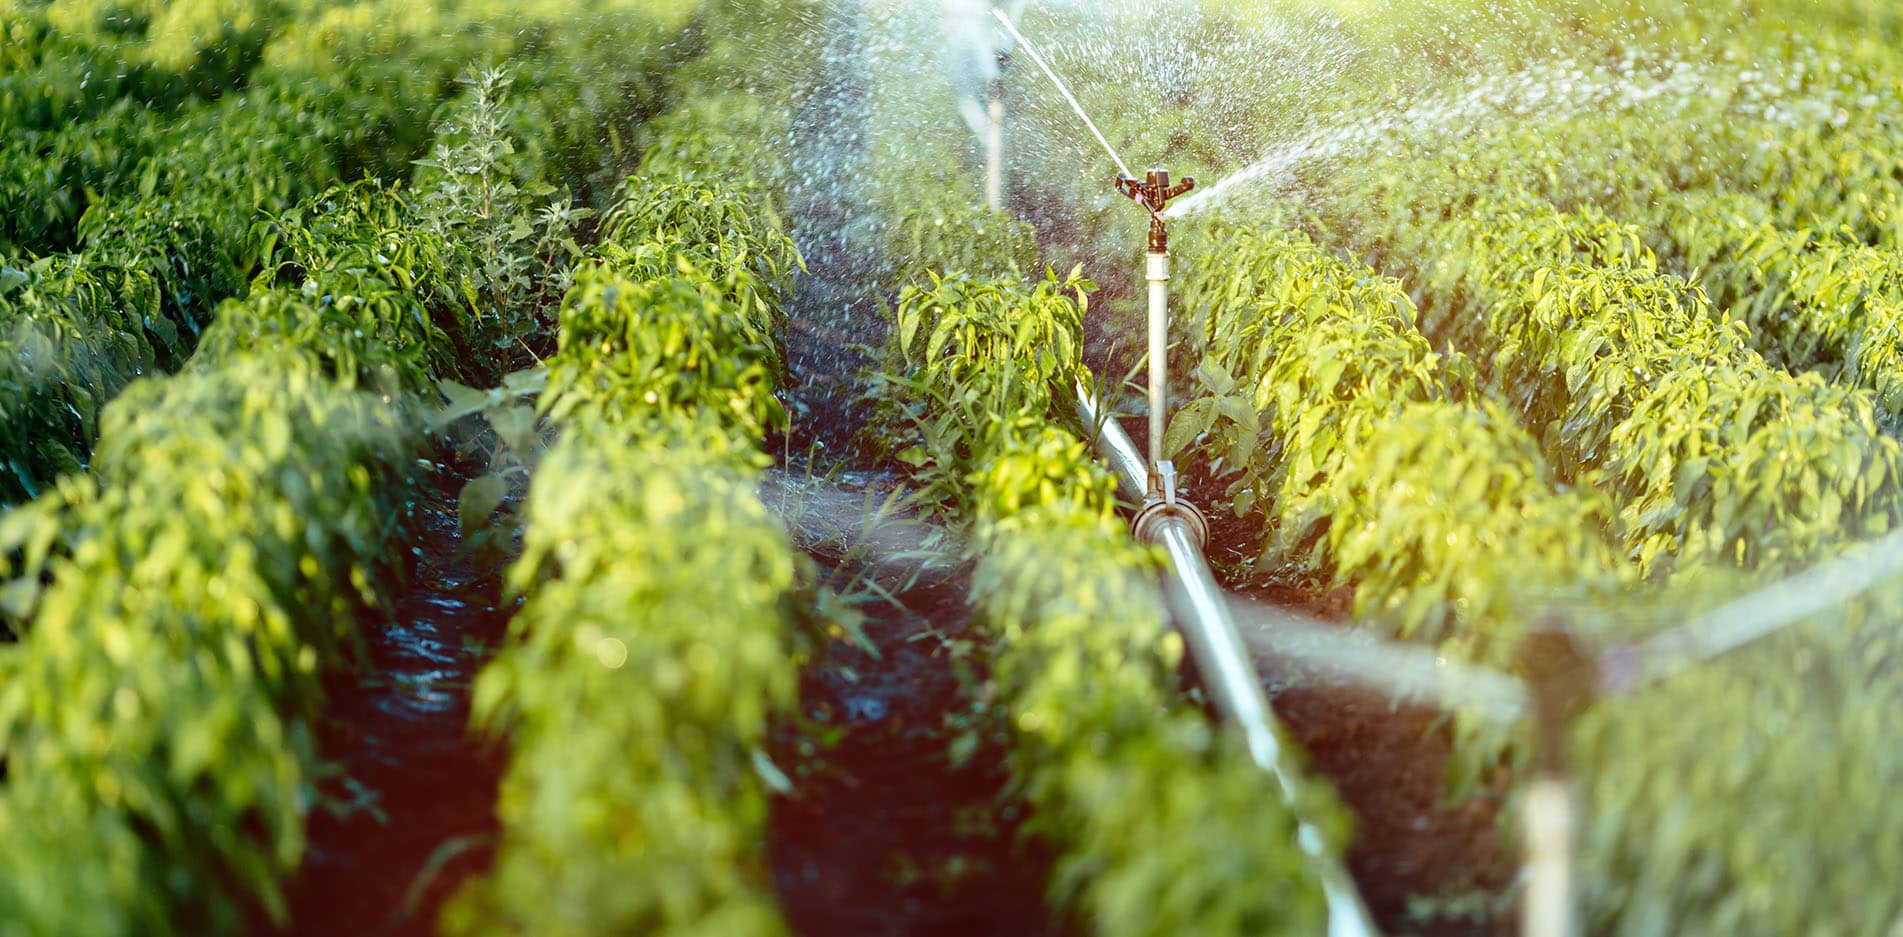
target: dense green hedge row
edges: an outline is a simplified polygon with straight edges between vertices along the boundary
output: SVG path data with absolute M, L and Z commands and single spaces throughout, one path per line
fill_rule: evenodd
M 1512 399 L 1549 448 L 1614 495 L 1624 547 L 1648 571 L 1707 562 L 1778 570 L 1810 562 L 1851 536 L 1888 530 L 1898 513 L 1899 447 L 1877 429 L 1870 394 L 1831 386 L 1814 374 L 1793 375 L 1770 366 L 1746 345 L 1743 331 L 1712 316 L 1701 294 L 1659 270 L 1635 231 L 1586 212 L 1566 215 L 1524 200 L 1481 200 L 1446 222 L 1413 230 L 1398 250 L 1421 264 L 1427 330 L 1486 355 L 1490 380 Z
M 1871 389 L 1885 417 L 1893 424 L 1903 410 L 1903 255 L 1897 249 L 1855 242 L 1838 235 L 1783 227 L 1760 199 L 1731 193 L 1692 191 L 1664 197 L 1648 218 L 1632 213 L 1633 222 L 1655 232 L 1680 267 L 1694 272 L 1716 308 L 1750 326 L 1755 347 L 1789 368 L 1816 370 L 1830 380 Z
M 584 197 L 630 162 L 638 120 L 659 106 L 655 73 L 668 60 L 667 37 L 649 3 L 606 3 L 579 16 L 570 4 L 481 4 L 413 12 L 405 3 L 261 7 L 227 22 L 256 22 L 273 38 L 249 59 L 256 67 L 220 86 L 224 96 L 209 103 L 188 95 L 147 107 L 132 93 L 89 120 L 61 122 L 63 112 L 85 113 L 77 102 L 29 100 L 32 90 L 0 90 L 7 116 L 23 124 L 0 153 L 0 203 L 8 228 L 0 231 L 0 254 L 46 254 L 0 260 L 0 341 L 24 350 L 0 370 L 0 405 L 8 428 L 0 443 L 0 500 L 19 500 L 87 459 L 95 412 L 133 374 L 176 367 L 192 350 L 217 301 L 241 292 L 274 243 L 247 233 L 260 215 L 284 211 L 337 179 L 365 175 L 394 182 L 412 175 L 412 159 L 429 156 L 417 174 L 419 192 L 441 192 L 444 178 L 486 196 L 472 205 L 434 206 L 441 234 L 472 242 L 467 279 L 476 316 L 509 317 L 538 304 L 526 279 L 532 265 L 560 260 L 561 249 L 538 238 L 571 222 L 564 198 L 537 229 L 500 228 L 489 165 L 515 170 L 509 196 L 541 198 L 562 185 Z M 48 50 L 0 82 L 68 66 L 68 55 L 139 56 L 130 46 L 108 44 L 104 53 L 54 27 L 127 15 L 154 30 L 176 18 L 164 8 L 138 14 L 73 2 L 40 10 Z M 517 107 L 496 111 L 498 126 L 451 123 L 427 153 L 436 126 L 456 114 L 459 75 L 506 59 L 510 64 Z M 459 369 L 493 360 L 495 349 L 468 346 L 469 335 L 453 335 Z M 84 270 L 86 283 L 75 293 L 61 271 Z M 516 335 L 535 323 L 513 320 L 499 331 Z M 359 56 L 340 54 L 345 35 Z
M 1194 462 L 1228 483 L 1229 500 L 1236 513 L 1261 516 L 1266 537 L 1257 575 L 1295 571 L 1356 588 L 1356 617 L 1493 663 L 1509 663 L 1524 628 L 1554 606 L 1611 590 L 1629 579 L 1628 567 L 1615 561 L 1602 531 L 1613 525 L 1609 501 L 1595 491 L 1566 486 L 1508 409 L 1473 386 L 1472 369 L 1463 357 L 1442 358 L 1415 327 L 1416 310 L 1398 282 L 1349 265 L 1319 250 L 1303 236 L 1256 224 L 1214 220 L 1187 228 L 1182 299 L 1198 394 L 1174 416 L 1165 448 L 1195 446 Z
M 778 400 L 780 300 L 798 259 L 761 191 L 691 174 L 634 176 L 560 307 L 559 343 L 539 407 L 563 436 L 537 470 L 529 501 L 524 554 L 511 571 L 511 589 L 528 599 L 511 624 L 509 643 L 476 684 L 476 716 L 489 730 L 505 732 L 513 752 L 498 808 L 505 828 L 494 871 L 468 886 L 444 913 L 453 934 L 548 933 L 783 934 L 762 863 L 767 788 L 756 772 L 770 717 L 793 707 L 798 666 L 787 603 L 799 569 L 798 556 L 757 497 L 761 435 L 786 420 Z M 663 136 L 651 165 L 661 168 L 690 144 Z
M 71 555 L 57 560 L 0 699 L 0 743 L 9 771 L 0 791 L 0 832 L 9 842 L 0 897 L 0 930 L 10 934 L 128 935 L 236 933 L 253 904 L 280 921 L 285 912 L 277 885 L 300 860 L 321 667 L 346 660 L 355 643 L 354 614 L 379 602 L 403 528 L 416 452 L 416 424 L 378 396 L 344 389 L 296 358 L 265 353 L 220 368 L 136 384 L 106 409 L 93 481 L 83 482 L 58 520 Z
M 533 301 L 480 267 L 489 229 L 526 229 L 548 240 L 571 216 L 534 213 L 513 178 L 529 169 L 497 156 L 484 163 L 485 192 L 445 168 L 414 196 L 370 182 L 331 189 L 258 225 L 253 249 L 266 266 L 245 299 L 225 301 L 180 375 L 136 381 L 106 410 L 94 473 L 7 517 L 55 530 L 58 548 L 25 551 L 28 568 L 8 571 L 10 591 L 49 572 L 51 586 L 6 609 L 23 639 L 0 697 L 8 775 L 0 790 L 0 823 L 16 834 L 0 916 L 21 933 L 120 934 L 234 934 L 255 911 L 283 923 L 279 882 L 298 867 L 316 753 L 312 748 L 321 669 L 351 661 L 356 617 L 394 587 L 391 565 L 406 530 L 423 433 L 417 414 L 437 374 L 493 374 L 498 360 L 487 342 L 520 323 L 494 314 L 496 304 Z M 502 109 L 483 83 L 445 124 L 465 137 L 449 153 L 496 144 L 481 131 Z M 536 254 L 528 280 L 562 275 L 560 253 Z M 467 212 L 470 192 L 483 196 L 481 218 Z
M 1869 393 L 1830 386 L 1815 374 L 1792 375 L 1769 365 L 1748 345 L 1746 329 L 1713 315 L 1700 291 L 1661 270 L 1637 228 L 1613 222 L 1590 206 L 1568 213 L 1532 196 L 1488 193 L 1484 180 L 1453 185 L 1448 175 L 1397 161 L 1383 166 L 1355 191 L 1376 208 L 1339 240 L 1372 245 L 1381 261 L 1415 278 L 1426 334 L 1476 356 L 1483 382 L 1506 398 L 1567 476 L 1605 489 L 1614 499 L 1622 548 L 1648 575 L 1708 563 L 1778 570 L 1812 561 L 1856 533 L 1886 531 L 1897 514 L 1898 446 L 1877 429 Z
M 1882 344 L 1880 326 L 1862 341 L 1853 327 L 1865 289 L 1885 303 L 1895 296 L 1873 277 L 1872 265 L 1895 245 L 1903 211 L 1903 167 L 1891 145 L 1903 120 L 1903 83 L 1896 77 L 1894 50 L 1875 49 L 1830 31 L 1788 36 L 1773 25 L 1725 37 L 1693 53 L 1671 46 L 1646 50 L 1622 69 L 1586 72 L 1580 82 L 1597 106 L 1497 113 L 1459 128 L 1425 127 L 1383 142 L 1388 152 L 1370 162 L 1376 174 L 1394 165 L 1431 163 L 1444 200 L 1452 202 L 1482 188 L 1527 191 L 1568 210 L 1595 205 L 1620 222 L 1635 226 L 1666 269 L 1707 288 L 1714 311 L 1733 315 L 1753 325 L 1752 344 L 1778 365 L 1836 371 L 1853 353 Z M 1350 176 L 1371 169 L 1355 160 Z M 1351 184 L 1346 206 L 1360 197 Z
M 1903 912 L 1903 898 L 1888 884 L 1903 872 L 1903 811 L 1896 810 L 1893 792 L 1903 777 L 1903 754 L 1894 743 L 1894 717 L 1903 696 L 1895 671 L 1899 658 L 1897 587 L 1893 582 L 1873 595 L 1735 657 L 1676 676 L 1666 684 L 1592 707 L 1573 729 L 1571 755 L 1584 798 L 1578 867 L 1588 931 L 1621 937 L 1822 934 L 1876 937 L 1890 933 Z M 1716 595 L 1734 599 L 1740 591 L 1735 583 Z
M 1058 424 L 1078 375 L 1085 282 L 1074 275 L 1026 286 L 1013 279 L 973 280 L 957 274 L 901 293 L 878 383 L 880 434 L 918 444 L 900 457 L 916 464 L 920 482 L 968 527 L 978 621 L 990 640 L 991 692 L 1011 721 L 1013 781 L 1035 808 L 1032 828 L 1059 853 L 1052 894 L 1101 935 L 1318 933 L 1326 927 L 1319 883 L 1295 844 L 1295 815 L 1277 802 L 1271 779 L 1253 764 L 1238 735 L 1217 730 L 1181 693 L 1182 640 L 1168 627 L 1156 585 L 1157 557 L 1133 544 L 1115 510 L 1114 483 L 1078 437 Z M 1323 787 L 1306 788 L 1301 808 L 1340 835 L 1340 813 Z
M 1648 573 L 1674 577 L 1670 605 L 1587 606 L 1595 623 L 1631 635 L 1674 620 L 1765 578 L 1829 556 L 1896 522 L 1896 450 L 1874 419 L 1885 398 L 1825 383 L 1827 377 L 1883 390 L 1885 378 L 1858 363 L 1884 361 L 1885 256 L 1895 236 L 1895 53 L 1833 38 L 1795 42 L 1769 21 L 1688 54 L 1705 63 L 1695 90 L 1635 95 L 1589 111 L 1500 115 L 1393 139 L 1380 155 L 1355 154 L 1314 174 L 1306 220 L 1328 246 L 1370 256 L 1377 268 L 1408 277 L 1428 337 L 1473 356 L 1480 387 L 1506 398 L 1567 481 L 1607 492 L 1620 512 L 1611 532 Z M 1591 710 L 1573 734 L 1574 767 L 1587 799 L 1579 866 L 1590 932 L 1626 935 L 1688 934 L 1883 933 L 1900 911 L 1887 881 L 1903 861 L 1893 842 L 1898 817 L 1884 792 L 1901 770 L 1878 716 L 1897 705 L 1893 601 L 1880 600 L 1830 614 L 1764 647 Z M 1764 358 L 1819 373 L 1792 376 Z
M 794 706 L 798 670 L 784 603 L 796 583 L 797 555 L 757 496 L 761 458 L 756 443 L 715 417 L 646 404 L 639 396 L 622 404 L 616 422 L 580 415 L 561 422 L 562 437 L 539 466 L 527 506 L 524 552 L 510 572 L 510 589 L 529 598 L 513 618 L 508 643 L 475 685 L 476 713 L 488 729 L 506 732 L 512 754 L 497 806 L 504 831 L 493 870 L 466 886 L 443 914 L 445 932 L 460 935 L 641 933 L 646 934 L 783 935 L 762 857 L 767 791 L 756 766 L 771 717 Z
M 420 434 L 412 396 L 395 376 L 414 366 L 403 350 L 426 340 L 415 280 L 443 284 L 451 272 L 440 268 L 413 273 L 406 294 L 386 270 L 351 270 L 332 279 L 308 269 L 299 292 L 263 288 L 222 308 L 200 355 L 182 375 L 138 381 L 106 409 L 92 478 L 49 498 L 73 502 L 57 517 L 64 553 L 50 565 L 51 583 L 27 622 L 18 670 L 5 688 L 9 781 L 0 790 L 0 821 L 16 831 L 5 918 L 30 933 L 233 933 L 253 906 L 282 919 L 278 884 L 300 861 L 320 668 L 345 662 L 355 642 L 354 613 L 380 603 L 405 523 Z M 272 313 L 322 305 L 325 318 L 309 327 L 253 330 Z M 410 296 L 394 323 L 378 318 L 378 296 Z
M 0 341 L 14 352 L 0 368 L 0 403 L 8 428 L 0 442 L 0 501 L 30 496 L 58 473 L 84 461 L 95 429 L 91 415 L 136 374 L 176 368 L 191 352 L 219 299 L 239 293 L 259 259 L 246 234 L 258 212 L 283 209 L 333 177 L 321 148 L 322 128 L 300 97 L 268 98 L 260 93 L 249 108 L 227 107 L 219 120 L 186 120 L 162 156 L 146 157 L 124 200 L 97 205 L 78 226 L 78 250 L 30 259 L 0 259 Z M 304 167 L 301 172 L 257 172 L 261 165 Z M 36 192 L 0 187 L 34 202 Z

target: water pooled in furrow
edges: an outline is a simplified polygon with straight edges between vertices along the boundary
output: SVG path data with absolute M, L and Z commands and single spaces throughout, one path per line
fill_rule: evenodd
M 437 909 L 463 878 L 486 867 L 495 826 L 494 803 L 504 756 L 474 739 L 468 731 L 469 685 L 503 635 L 508 617 L 495 575 L 456 555 L 459 543 L 454 492 L 463 479 L 449 477 L 418 504 L 422 527 L 408 584 L 387 620 L 365 623 L 368 662 L 359 672 L 340 674 L 329 681 L 328 719 L 318 750 L 336 771 L 318 783 L 325 800 L 312 809 L 304 867 L 289 887 L 292 923 L 279 933 L 301 937 L 402 937 L 434 935 Z

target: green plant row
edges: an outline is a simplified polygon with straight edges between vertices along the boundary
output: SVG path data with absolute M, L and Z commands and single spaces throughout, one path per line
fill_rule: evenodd
M 264 49 L 260 71 L 333 99 L 358 102 L 347 138 L 338 146 L 345 177 L 401 178 L 435 144 L 434 123 L 458 95 L 457 81 L 471 72 L 508 66 L 515 79 L 514 106 L 506 116 L 506 135 L 545 170 L 542 181 L 568 191 L 591 208 L 605 208 L 614 200 L 615 187 L 642 154 L 641 124 L 669 107 L 675 84 L 669 71 L 700 49 L 683 22 L 700 6 L 656 0 L 466 0 L 450 5 L 418 4 L 397 0 L 302 0 L 306 12 L 295 28 L 283 31 Z
M 16 890 L 0 898 L 23 933 L 93 934 L 236 933 L 252 907 L 281 922 L 284 912 L 277 885 L 300 860 L 321 669 L 348 661 L 356 613 L 379 603 L 403 529 L 422 428 L 416 418 L 417 347 L 428 333 L 414 282 L 407 298 L 389 270 L 352 270 L 330 279 L 310 270 L 298 290 L 262 288 L 243 301 L 228 301 L 184 374 L 138 381 L 106 408 L 92 476 L 60 482 L 60 499 L 76 502 L 55 518 L 64 550 L 45 567 L 52 583 L 25 614 L 18 672 L 5 688 L 9 775 L 0 795 L 0 822 L 18 830 Z M 40 520 L 53 515 L 41 504 L 6 516 Z M 378 311 L 393 304 L 405 314 L 387 322 Z M 364 187 L 334 198 L 384 195 Z M 415 274 L 441 284 L 448 270 Z
M 293 26 L 313 4 L 275 0 L 227 0 L 183 5 L 154 0 L 103 2 L 92 0 L 5 0 L 0 3 L 0 126 L 12 130 L 45 129 L 88 119 L 120 101 L 162 112 L 212 98 L 244 84 L 270 37 Z
M 486 730 L 506 735 L 512 755 L 496 807 L 504 829 L 494 867 L 458 894 L 441 918 L 447 934 L 784 934 L 761 852 L 767 813 L 767 788 L 760 773 L 769 719 L 794 707 L 798 671 L 785 604 L 796 582 L 798 556 L 756 495 L 762 461 L 756 444 L 718 419 L 637 401 L 615 422 L 579 415 L 561 423 L 562 438 L 539 464 L 527 508 L 524 553 L 510 571 L 509 589 L 528 598 L 512 620 L 508 643 L 475 684 L 476 717 Z
M 1195 451 L 1193 462 L 1227 483 L 1234 512 L 1261 518 L 1264 542 L 1254 575 L 1297 574 L 1355 588 L 1355 617 L 1476 659 L 1509 664 L 1525 627 L 1550 611 L 1584 596 L 1607 594 L 1629 579 L 1629 568 L 1615 560 L 1604 535 L 1613 513 L 1605 496 L 1565 484 L 1508 409 L 1473 386 L 1472 368 L 1462 357 L 1442 358 L 1415 327 L 1416 310 L 1399 283 L 1327 255 L 1301 235 L 1261 225 L 1215 219 L 1187 230 L 1182 298 L 1198 394 L 1174 416 L 1164 444 L 1168 452 Z
M 1887 146 L 1903 113 L 1894 81 L 1826 50 L 1781 48 L 1766 77 L 1750 82 L 1735 81 L 1716 104 L 1701 96 L 1628 112 L 1562 121 L 1534 119 L 1481 130 L 1435 157 L 1468 163 L 1465 171 L 1500 188 L 1523 188 L 1543 194 L 1562 208 L 1593 205 L 1640 231 L 1665 268 L 1706 289 L 1712 308 L 1752 325 L 1752 345 L 1774 363 L 1795 370 L 1819 368 L 1832 377 L 1853 359 L 1882 360 L 1883 312 L 1895 303 L 1889 273 L 1898 219 L 1903 217 L 1903 172 Z M 1880 373 L 1862 365 L 1846 376 L 1861 386 L 1880 387 Z M 1719 128 L 1712 134 L 1686 135 L 1683 126 L 1710 121 Z M 1796 128 L 1763 117 L 1764 109 L 1783 114 Z M 1730 61 L 1727 76 L 1747 66 Z M 1785 85 L 1772 85 L 1772 76 L 1789 77 Z
M 512 753 L 498 808 L 504 829 L 493 871 L 465 887 L 443 914 L 450 934 L 783 934 L 761 855 L 770 767 L 762 754 L 770 718 L 794 707 L 799 663 L 788 615 L 800 568 L 798 555 L 758 498 L 762 434 L 786 419 L 777 400 L 779 301 L 796 261 L 791 243 L 760 196 L 704 176 L 643 176 L 628 179 L 622 203 L 605 218 L 602 240 L 561 303 L 559 344 L 539 406 L 562 437 L 537 470 L 528 503 L 524 552 L 510 572 L 510 589 L 528 599 L 512 621 L 507 645 L 475 685 L 475 717 L 482 728 L 507 737 Z
M 1890 933 L 1903 912 L 1903 898 L 1886 884 L 1903 872 L 1903 812 L 1895 809 L 1893 790 L 1903 776 L 1903 755 L 1889 740 L 1903 688 L 1897 679 L 1899 592 L 1893 580 L 1866 600 L 1841 608 L 1732 658 L 1677 676 L 1664 685 L 1591 707 L 1573 727 L 1570 756 L 1583 800 L 1577 866 L 1587 931 L 1617 937 L 1826 934 L 1876 937 Z M 1733 599 L 1741 590 L 1735 582 L 1715 595 Z
M 1383 176 L 1387 228 L 1380 249 L 1389 263 L 1415 276 L 1425 333 L 1478 356 L 1483 381 L 1504 396 L 1568 478 L 1603 488 L 1614 497 L 1620 545 L 1648 576 L 1705 564 L 1770 569 L 1791 568 L 1813 561 L 1848 539 L 1889 529 L 1897 514 L 1898 447 L 1877 429 L 1871 394 L 1773 368 L 1749 347 L 1746 328 L 1712 314 L 1702 294 L 1677 277 L 1662 273 L 1637 228 L 1612 222 L 1592 207 L 1565 213 L 1532 196 L 1479 196 L 1444 215 L 1414 206 L 1443 194 L 1416 169 L 1411 177 Z
M 1871 389 L 1885 418 L 1893 424 L 1903 410 L 1903 289 L 1903 252 L 1847 240 L 1842 235 L 1782 227 L 1759 200 L 1736 195 L 1689 192 L 1661 199 L 1652 218 L 1636 222 L 1659 233 L 1664 246 L 1710 295 L 1714 307 L 1751 326 L 1755 346 L 1770 359 L 1790 368 L 1817 370 L 1831 380 Z
M 0 698 L 0 748 L 9 769 L 0 790 L 0 827 L 11 846 L 0 859 L 0 932 L 11 934 L 140 935 L 237 933 L 252 907 L 281 922 L 285 912 L 278 884 L 300 860 L 321 668 L 347 660 L 355 645 L 354 616 L 377 604 L 403 531 L 418 438 L 415 421 L 377 395 L 344 389 L 297 357 L 260 353 L 218 368 L 138 382 L 106 409 L 93 476 L 62 482 L 58 510 L 43 505 L 7 513 L 8 549 L 51 523 L 70 550 L 54 558 Z
M 333 176 L 321 151 L 322 130 L 300 97 L 268 98 L 260 94 L 249 110 L 228 109 L 222 121 L 185 120 L 165 156 L 147 158 L 123 200 L 97 205 L 80 224 L 77 251 L 20 259 L 0 259 L 0 342 L 8 350 L 0 370 L 0 405 L 7 427 L 0 441 L 0 501 L 30 497 L 57 474 L 85 461 L 95 429 L 95 412 L 136 374 L 175 369 L 190 354 L 219 300 L 241 292 L 258 259 L 245 234 L 257 212 L 279 210 L 312 193 Z M 302 166 L 304 171 L 260 173 L 258 166 Z
M 568 229 L 577 216 L 564 198 L 524 226 L 502 204 L 552 195 L 559 183 L 578 193 L 628 162 L 634 126 L 652 105 L 667 33 L 655 30 L 656 12 L 639 3 L 610 5 L 581 17 L 563 4 L 483 4 L 446 12 L 410 13 L 375 3 L 307 10 L 328 36 L 347 23 L 365 27 L 350 40 L 368 47 L 351 59 L 293 29 L 272 39 L 242 93 L 156 115 L 127 98 L 90 123 L 25 136 L 57 141 L 48 159 L 57 159 L 66 140 L 79 149 L 79 170 L 61 169 L 46 186 L 0 185 L 0 200 L 17 195 L 26 201 L 4 217 L 25 223 L 44 210 L 60 212 L 58 192 L 82 187 L 93 200 L 77 223 L 73 253 L 0 261 L 0 340 L 21 351 L 0 368 L 0 403 L 8 430 L 0 442 L 0 502 L 29 497 L 58 473 L 85 464 L 97 409 L 123 386 L 125 375 L 175 368 L 192 350 L 217 301 L 242 292 L 253 271 L 272 265 L 272 241 L 246 234 L 261 214 L 283 211 L 337 179 L 364 174 L 395 182 L 412 174 L 411 158 L 427 156 L 415 179 L 438 235 L 471 242 L 466 289 L 476 318 L 490 320 L 490 335 L 521 335 L 535 324 L 517 318 L 559 297 L 561 281 L 532 282 L 532 270 L 574 250 L 547 236 Z M 473 64 L 506 60 L 511 62 L 516 107 L 468 111 L 455 79 Z M 495 348 L 473 348 L 474 336 L 451 334 L 462 368 L 497 360 Z M 597 83 L 629 91 L 618 99 L 576 90 Z M 0 154 L 0 178 L 13 168 L 41 166 Z M 631 48 L 620 37 L 630 33 L 653 37 Z
M 1058 853 L 1050 893 L 1098 935 L 1319 933 L 1326 927 L 1318 880 L 1295 845 L 1295 814 L 1281 804 L 1272 780 L 1254 765 L 1237 735 L 1213 727 L 1179 685 L 1184 643 L 1168 626 L 1157 586 L 1158 556 L 1134 544 L 1117 515 L 1113 481 L 1058 416 L 1078 377 L 1082 314 L 1089 283 L 1075 274 L 1030 285 L 1011 279 L 970 279 L 957 274 L 903 290 L 891 324 L 884 366 L 871 389 L 882 401 L 876 423 L 883 437 L 918 443 L 901 454 L 951 516 L 965 518 L 969 550 L 977 559 L 972 588 L 977 620 L 990 640 L 991 701 L 1011 720 L 1013 782 L 1036 811 L 1029 827 Z M 1341 812 L 1323 785 L 1304 786 L 1300 808 L 1323 823 L 1338 849 L 1344 831 Z
M 1590 206 L 1639 229 L 1665 269 L 1706 288 L 1714 308 L 1752 324 L 1752 344 L 1777 365 L 1835 372 L 1849 356 L 1862 289 L 1872 286 L 1883 252 L 1893 249 L 1903 209 L 1903 169 L 1890 144 L 1903 120 L 1903 88 L 1895 78 L 1895 50 L 1879 54 L 1831 32 L 1800 38 L 1760 27 L 1664 65 L 1630 65 L 1622 71 L 1593 73 L 1586 86 L 1630 84 L 1630 96 L 1614 92 L 1593 110 L 1495 114 L 1444 136 L 1430 131 L 1389 142 L 1394 152 L 1371 162 L 1375 173 L 1429 162 L 1451 202 L 1479 189 L 1526 190 L 1569 210 Z M 1659 49 L 1646 56 L 1668 57 L 1684 50 Z
M 246 299 L 225 301 L 182 374 L 136 381 L 106 411 L 93 475 L 60 480 L 58 492 L 6 515 L 9 599 L 6 618 L 21 640 L 0 710 L 9 775 L 0 789 L 0 824 L 15 833 L 7 891 L 0 892 L 0 932 L 84 934 L 236 934 L 255 915 L 285 923 L 279 882 L 297 869 L 316 758 L 312 724 L 322 703 L 318 673 L 353 660 L 357 616 L 393 586 L 424 429 L 418 415 L 433 377 L 480 351 L 457 341 L 507 328 L 507 320 L 483 320 L 491 303 L 523 301 L 473 273 L 487 227 L 542 229 L 498 162 L 489 218 L 459 221 L 458 203 L 431 199 L 463 185 L 452 168 L 411 202 L 401 192 L 368 182 L 331 189 L 257 227 L 257 254 L 269 262 Z M 477 87 L 453 128 L 501 106 Z M 525 279 L 560 275 L 552 259 Z
M 1333 172 L 1347 179 L 1396 162 L 1427 165 L 1430 177 L 1453 175 L 1445 195 L 1452 200 L 1480 184 L 1541 194 L 1565 208 L 1594 203 L 1620 219 L 1637 220 L 1661 197 L 1685 191 L 1746 195 L 1763 201 L 1782 226 L 1842 233 L 1857 241 L 1890 244 L 1898 229 L 1903 166 L 1890 144 L 1903 118 L 1903 85 L 1897 78 L 1895 49 L 1872 48 L 1858 36 L 1825 30 L 1796 30 L 1770 19 L 1689 44 L 1682 37 L 1627 49 L 1619 61 L 1533 70 L 1499 83 L 1500 93 L 1490 103 L 1473 100 L 1461 81 L 1424 91 L 1424 100 L 1473 113 L 1474 119 L 1453 127 L 1433 120 L 1400 125 L 1366 156 L 1351 150 L 1342 165 L 1316 167 L 1322 178 Z

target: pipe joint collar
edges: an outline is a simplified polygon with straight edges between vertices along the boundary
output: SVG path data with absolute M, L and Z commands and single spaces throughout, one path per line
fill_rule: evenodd
M 1209 527 L 1206 515 L 1192 503 L 1180 497 L 1166 499 L 1160 495 L 1152 494 L 1138 511 L 1132 522 L 1132 534 L 1140 542 L 1154 544 L 1161 542 L 1164 524 L 1180 522 L 1187 528 L 1199 550 L 1204 549 L 1208 541 Z

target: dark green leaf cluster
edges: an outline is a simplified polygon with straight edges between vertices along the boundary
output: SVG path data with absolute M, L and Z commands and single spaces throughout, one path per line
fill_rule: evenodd
M 474 252 L 471 244 L 450 239 L 422 218 L 402 192 L 370 181 L 334 188 L 262 222 L 252 230 L 264 267 L 247 298 L 227 302 L 217 323 L 208 331 L 194 361 L 213 367 L 226 357 L 260 347 L 286 346 L 323 364 L 339 381 L 389 394 L 423 391 L 432 375 L 476 381 L 494 377 L 497 356 L 477 354 L 491 350 L 476 315 L 475 289 L 466 276 Z

